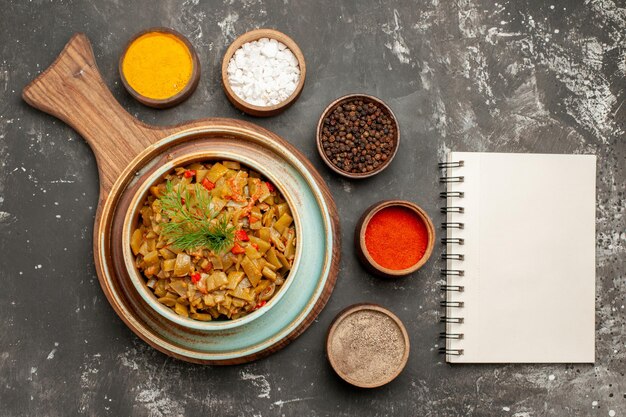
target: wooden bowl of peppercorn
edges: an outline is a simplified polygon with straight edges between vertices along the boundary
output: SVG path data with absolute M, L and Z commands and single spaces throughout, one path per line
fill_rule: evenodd
M 333 171 L 347 178 L 358 179 L 370 177 L 379 173 L 389 165 L 396 154 L 398 149 L 400 138 L 399 126 L 396 118 L 392 111 L 383 101 L 376 97 L 363 94 L 351 94 L 338 98 L 325 108 L 318 122 L 317 129 L 317 146 L 319 154 L 324 161 Z

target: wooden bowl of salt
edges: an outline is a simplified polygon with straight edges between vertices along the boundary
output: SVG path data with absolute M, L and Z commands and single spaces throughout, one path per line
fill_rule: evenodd
M 274 116 L 282 112 L 292 105 L 298 98 L 303 90 L 306 74 L 306 66 L 304 56 L 301 50 L 295 41 L 284 33 L 273 29 L 262 28 L 247 32 L 235 39 L 225 52 L 222 63 L 222 81 L 224 92 L 231 103 L 238 109 L 250 115 L 260 117 L 265 117 Z M 233 87 L 229 74 L 229 65 L 239 50 L 247 47 L 252 43 L 267 40 L 281 44 L 292 53 L 296 60 L 299 72 L 299 76 L 294 88 L 290 95 L 280 102 L 271 104 L 266 103 L 262 105 L 249 102 L 244 98 L 239 96 Z
M 374 388 L 382 386 L 394 380 L 402 371 L 407 364 L 410 348 L 409 338 L 405 327 L 399 318 L 390 311 L 376 304 L 355 304 L 340 312 L 331 324 L 328 333 L 326 343 L 326 353 L 331 366 L 342 379 L 352 385 L 363 388 Z

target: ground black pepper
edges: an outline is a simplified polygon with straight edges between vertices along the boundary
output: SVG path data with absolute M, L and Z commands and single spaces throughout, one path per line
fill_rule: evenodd
M 338 373 L 359 384 L 369 385 L 382 383 L 397 374 L 400 368 L 404 366 L 405 342 L 404 335 L 396 322 L 386 314 L 373 310 L 360 310 L 352 313 L 342 319 L 338 324 L 328 345 L 328 353 L 333 359 L 333 366 Z
M 341 170 L 351 173 L 368 173 L 380 167 L 391 157 L 395 146 L 396 128 L 395 122 L 386 110 L 377 103 L 364 99 L 353 99 L 340 104 L 331 110 L 328 115 L 324 118 L 320 138 L 323 151 L 333 165 Z

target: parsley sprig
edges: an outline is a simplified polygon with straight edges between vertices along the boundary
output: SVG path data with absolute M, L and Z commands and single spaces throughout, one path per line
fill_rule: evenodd
M 194 184 L 193 194 L 185 187 L 174 187 L 171 182 L 167 180 L 165 193 L 159 198 L 163 212 L 168 219 L 161 224 L 162 234 L 171 241 L 172 245 L 182 250 L 192 250 L 203 247 L 207 248 L 217 255 L 233 244 L 235 228 L 229 224 L 229 218 L 225 215 L 217 219 L 219 212 L 215 212 L 211 207 L 211 197 L 208 191 L 199 184 Z M 181 188 L 185 189 L 181 193 Z

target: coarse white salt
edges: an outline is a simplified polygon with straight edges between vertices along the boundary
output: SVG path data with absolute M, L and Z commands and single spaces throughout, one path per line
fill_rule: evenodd
M 274 39 L 266 38 L 261 39 L 243 44 L 233 55 L 227 67 L 228 81 L 234 93 L 241 99 L 250 104 L 263 107 L 273 106 L 283 102 L 295 91 L 300 79 L 300 70 L 297 58 L 286 45 Z

